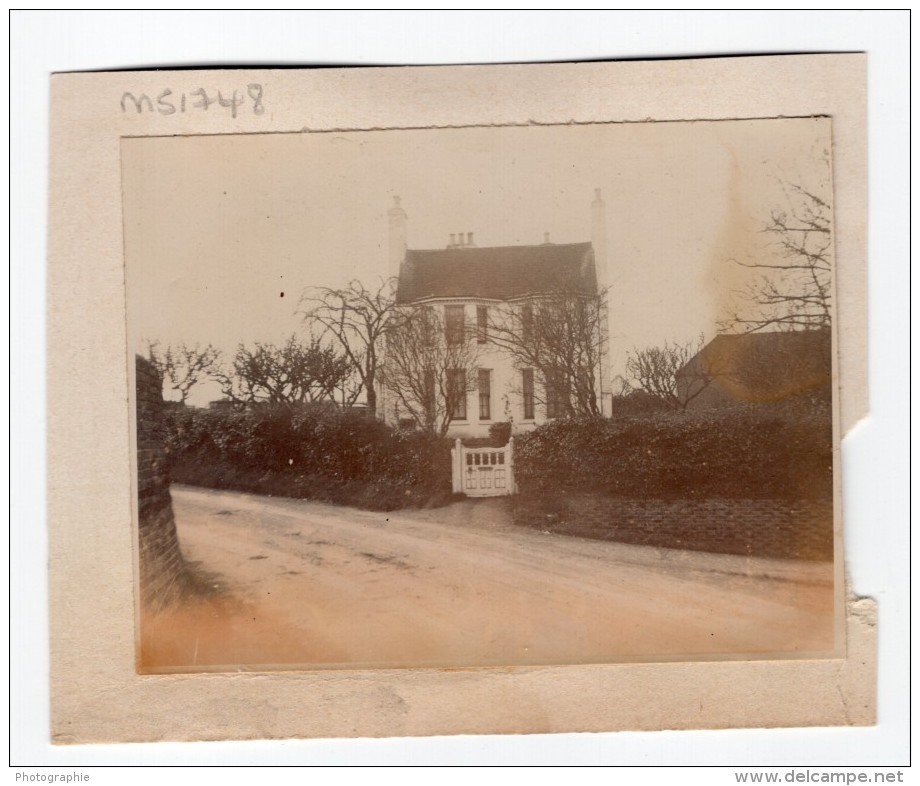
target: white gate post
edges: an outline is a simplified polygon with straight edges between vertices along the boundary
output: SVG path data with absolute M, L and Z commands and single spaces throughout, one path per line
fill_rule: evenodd
M 455 446 L 451 449 L 452 461 L 452 489 L 454 493 L 463 493 L 463 479 L 462 466 L 463 462 L 462 451 L 462 443 L 460 438 L 455 439 Z
M 509 494 L 516 494 L 517 490 L 515 478 L 514 465 L 514 437 L 510 435 L 507 447 L 507 460 L 509 476 L 508 491 Z

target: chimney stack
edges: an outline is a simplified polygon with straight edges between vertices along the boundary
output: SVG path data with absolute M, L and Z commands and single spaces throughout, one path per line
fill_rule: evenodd
M 598 288 L 603 291 L 609 286 L 608 277 L 606 219 L 606 206 L 602 198 L 601 189 L 595 187 L 595 195 L 591 205 L 592 225 L 592 243 L 595 259 L 595 266 Z M 610 375 L 608 366 L 609 362 L 609 314 L 606 297 L 602 302 L 602 310 L 600 316 L 601 346 L 599 361 L 599 379 L 601 394 L 601 408 L 603 413 L 609 415 L 610 404 L 604 402 L 611 401 L 609 383 Z
M 464 239 L 464 232 L 463 234 L 462 232 L 457 234 L 457 243 L 458 247 L 462 247 L 461 248 L 465 246 Z
M 607 245 L 606 222 L 606 206 L 603 200 L 600 188 L 595 188 L 595 196 L 591 205 L 592 219 L 592 244 L 595 256 L 595 263 L 598 286 L 602 289 L 608 286 L 607 273 Z
M 456 244 L 455 239 L 455 234 L 451 232 L 448 248 L 454 248 Z
M 398 277 L 401 265 L 405 259 L 407 247 L 407 216 L 401 205 L 401 200 L 399 196 L 393 196 L 393 205 L 388 211 L 389 233 L 389 264 L 388 275 L 392 277 Z
M 551 244 L 550 237 L 550 233 L 548 232 L 544 232 L 544 240 L 542 244 L 547 245 Z
M 468 232 L 467 235 L 467 246 L 472 247 L 474 246 L 473 237 L 473 232 Z

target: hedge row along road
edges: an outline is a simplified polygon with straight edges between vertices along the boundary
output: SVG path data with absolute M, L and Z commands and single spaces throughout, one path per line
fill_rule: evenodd
M 833 647 L 833 564 L 766 560 L 591 541 L 511 526 L 506 499 L 466 501 L 438 510 L 378 513 L 295 500 L 174 486 L 172 492 L 181 547 L 188 562 L 205 577 L 215 593 L 142 621 L 142 666 L 149 671 L 252 667 L 269 664 L 425 665 L 456 666 L 603 662 L 617 659 L 827 651 Z

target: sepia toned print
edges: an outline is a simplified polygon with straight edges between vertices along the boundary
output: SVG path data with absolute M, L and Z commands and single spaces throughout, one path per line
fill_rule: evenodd
M 139 620 L 138 669 L 145 672 L 327 667 L 498 666 L 687 659 L 825 656 L 839 650 L 834 532 L 833 203 L 829 118 L 122 139 L 129 334 L 136 356 Z

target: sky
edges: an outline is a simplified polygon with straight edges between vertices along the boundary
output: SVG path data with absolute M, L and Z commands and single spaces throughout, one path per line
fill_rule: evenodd
M 695 122 L 664 122 L 317 133 L 128 138 L 122 141 L 123 187 L 129 332 L 136 349 L 143 352 L 147 342 L 214 344 L 230 355 L 240 342 L 279 341 L 304 329 L 298 313 L 298 300 L 307 286 L 340 286 L 355 278 L 370 285 L 389 274 L 387 212 L 397 194 L 407 214 L 408 248 L 443 248 L 454 232 L 473 232 L 478 246 L 542 243 L 545 231 L 557 243 L 591 241 L 591 202 L 598 187 L 606 204 L 611 374 L 622 374 L 628 352 L 669 341 L 710 340 L 748 273 L 732 259 L 763 260 L 776 253 L 762 229 L 774 209 L 788 209 L 788 184 L 798 184 L 831 200 L 831 121 L 825 118 Z M 190 403 L 204 404 L 219 393 L 207 385 L 193 393 Z

